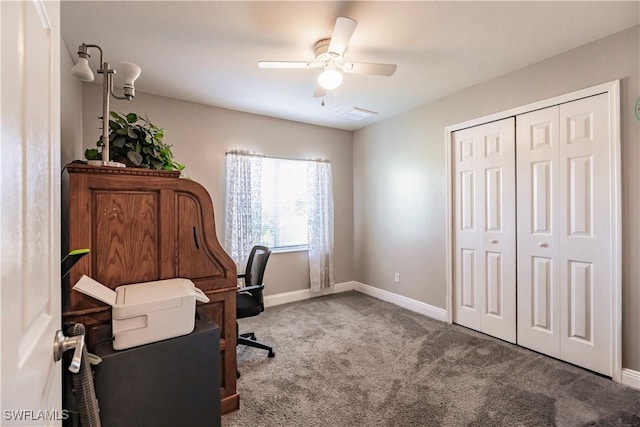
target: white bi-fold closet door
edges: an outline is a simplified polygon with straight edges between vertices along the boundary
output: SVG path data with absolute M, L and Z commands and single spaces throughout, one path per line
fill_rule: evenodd
M 612 205 L 609 106 L 607 96 L 602 94 L 538 110 L 499 121 L 454 132 L 456 225 L 455 230 L 455 301 L 454 322 L 607 375 L 612 375 L 611 256 L 610 244 Z
M 516 245 L 515 117 L 506 119 L 458 131 L 453 134 L 455 163 L 455 203 L 456 207 L 455 236 L 455 322 L 511 342 L 516 342 Z
M 611 324 L 613 315 L 611 311 L 611 218 L 612 195 L 609 189 L 610 176 L 609 123 L 607 95 L 598 95 L 521 115 L 516 118 L 518 204 L 517 247 L 518 325 L 517 330 L 518 344 L 607 375 L 611 375 Z

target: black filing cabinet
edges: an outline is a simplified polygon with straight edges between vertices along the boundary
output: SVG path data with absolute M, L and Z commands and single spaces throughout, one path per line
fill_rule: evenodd
M 98 344 L 94 352 L 103 359 L 95 370 L 95 386 L 102 427 L 136 426 L 140 427 L 185 426 L 221 426 L 220 406 L 219 359 L 219 327 L 200 312 L 194 330 L 191 334 L 120 351 L 113 350 L 110 342 Z

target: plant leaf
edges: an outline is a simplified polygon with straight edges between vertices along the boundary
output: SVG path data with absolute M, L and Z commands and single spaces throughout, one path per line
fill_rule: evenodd
M 138 120 L 138 116 L 134 113 L 130 113 L 126 116 L 128 124 L 129 123 L 134 123 Z
M 85 150 L 85 158 L 88 160 L 100 160 L 101 158 L 101 156 L 97 149 L 92 149 L 94 148 Z
M 123 148 L 125 144 L 126 139 L 124 136 L 120 135 L 116 137 L 115 137 L 112 142 L 112 145 L 119 148 Z
M 137 166 L 139 166 L 142 164 L 143 156 L 138 153 L 134 151 L 130 151 L 127 153 L 127 157 Z
M 130 126 L 127 130 L 127 134 L 129 138 L 134 139 L 138 139 L 138 135 Z

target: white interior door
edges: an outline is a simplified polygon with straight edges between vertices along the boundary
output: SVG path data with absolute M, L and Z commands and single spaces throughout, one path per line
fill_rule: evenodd
M 516 341 L 516 317 L 515 190 L 515 118 L 508 118 L 503 120 L 454 132 L 455 228 L 455 299 L 454 322 L 511 342 Z
M 563 285 L 561 293 L 561 359 L 607 375 L 612 376 L 611 350 L 612 312 L 611 298 L 613 283 L 611 279 L 612 264 L 611 249 L 613 190 L 612 186 L 610 129 L 607 96 L 603 94 L 561 105 L 559 110 L 560 132 L 560 163 L 563 167 L 559 180 L 560 199 L 564 207 L 560 228 L 561 259 L 560 280 Z
M 1 132 L 0 157 L 0 220 L 2 231 L 0 239 L 1 375 L 1 425 L 57 425 L 64 416 L 61 410 L 61 366 L 53 361 L 53 344 L 55 331 L 60 328 L 60 251 L 59 72 L 59 3 L 50 1 L 23 1 L 19 2 L 0 2 L 1 36 Z
M 518 344 L 560 359 L 560 320 L 561 300 L 560 277 L 560 212 L 562 208 L 559 197 L 560 134 L 559 125 L 559 107 L 555 106 L 517 116 L 516 134 L 517 176 L 517 210 L 518 214 L 517 235 L 518 264 L 517 269 L 518 291 L 517 315 L 518 323 L 517 332 Z
M 518 344 L 607 375 L 612 375 L 612 312 L 611 297 L 613 284 L 611 250 L 613 190 L 611 170 L 611 147 L 607 96 L 602 94 L 522 115 L 517 117 L 518 205 Z

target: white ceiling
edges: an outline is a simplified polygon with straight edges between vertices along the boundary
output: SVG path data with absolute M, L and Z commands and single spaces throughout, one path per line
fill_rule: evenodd
M 138 91 L 215 106 L 348 130 L 353 130 L 392 116 L 640 23 L 640 2 L 593 2 L 571 1 L 527 2 L 379 1 L 357 2 L 257 1 L 251 2 L 229 1 L 128 1 L 62 1 L 62 37 L 76 62 L 76 47 L 83 42 L 101 45 L 107 61 L 114 65 L 124 60 L 139 64 L 144 71 L 135 84 Z M 399 67 L 392 77 L 346 74 L 342 86 L 325 97 L 325 106 L 313 96 L 318 69 L 270 70 L 257 68 L 258 60 L 287 60 L 310 61 L 314 58 L 313 45 L 320 39 L 330 37 L 337 16 L 347 16 L 359 22 L 345 53 L 346 61 L 394 63 Z M 357 122 L 346 120 L 338 114 L 357 107 L 378 112 L 374 117 Z M 91 55 L 97 66 L 98 55 Z

